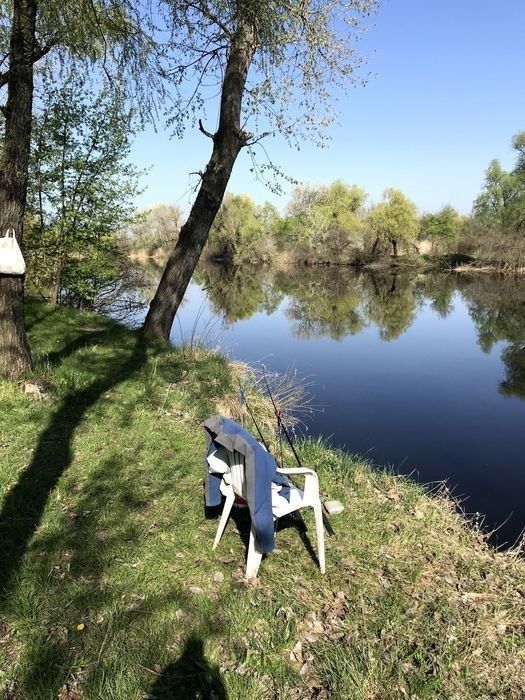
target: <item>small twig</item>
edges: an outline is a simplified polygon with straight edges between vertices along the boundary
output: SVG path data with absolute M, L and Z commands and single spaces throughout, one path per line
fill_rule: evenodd
M 259 136 L 253 137 L 253 139 L 248 140 L 246 145 L 248 146 L 252 146 L 258 143 L 263 139 L 269 136 L 275 135 L 275 131 L 265 131 L 267 132 L 262 132 Z
M 137 662 L 137 665 L 141 668 L 156 676 L 160 676 L 163 674 L 156 671 Z
M 97 666 L 100 663 L 102 656 L 108 637 L 111 626 L 111 621 L 110 619 L 107 626 L 105 635 L 99 651 L 96 663 Z

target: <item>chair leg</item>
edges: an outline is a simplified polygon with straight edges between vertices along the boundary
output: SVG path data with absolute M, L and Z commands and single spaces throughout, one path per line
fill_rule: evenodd
M 231 510 L 234 502 L 235 495 L 232 487 L 227 493 L 225 502 L 217 531 L 213 545 L 213 549 L 216 549 L 219 543 L 228 521 Z
M 262 553 L 259 548 L 253 525 L 251 527 L 250 534 L 246 570 L 245 575 L 247 579 L 256 578 L 262 557 Z
M 319 499 L 313 507 L 315 519 L 317 544 L 319 565 L 321 573 L 325 574 L 325 554 L 324 533 L 324 529 L 322 515 L 322 505 Z

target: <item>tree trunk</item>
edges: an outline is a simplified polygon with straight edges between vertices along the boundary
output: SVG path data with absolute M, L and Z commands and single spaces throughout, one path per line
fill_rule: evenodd
M 0 176 L 0 232 L 2 236 L 7 228 L 13 228 L 20 244 L 23 236 L 23 222 L 26 200 L 31 131 L 33 88 L 33 61 L 37 4 L 36 0 L 15 0 L 13 6 L 13 17 L 10 42 L 7 102 L 3 109 L 5 120 L 3 149 Z M 24 312 L 24 281 L 22 277 L 0 275 L 0 375 L 11 380 L 31 368 L 31 356 L 26 334 Z
M 66 255 L 63 251 L 59 256 L 53 282 L 51 289 L 49 303 L 53 305 L 58 305 L 60 300 L 60 295 L 62 275 L 63 271 L 66 261 Z
M 398 254 L 397 244 L 397 240 L 395 239 L 391 239 L 391 241 L 393 249 L 393 257 L 396 258 L 397 258 Z
M 188 218 L 181 230 L 176 246 L 169 258 L 141 331 L 149 338 L 168 340 L 174 317 L 183 298 L 209 234 L 210 229 L 222 202 L 235 161 L 242 148 L 246 145 L 249 135 L 242 131 L 240 124 L 242 101 L 247 75 L 255 50 L 254 29 L 241 21 L 232 39 L 222 87 L 219 126 L 213 137 L 213 151 L 202 177 L 198 193 Z

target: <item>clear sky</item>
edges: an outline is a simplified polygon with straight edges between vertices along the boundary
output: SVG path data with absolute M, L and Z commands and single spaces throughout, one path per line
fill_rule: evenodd
M 353 88 L 340 99 L 340 123 L 330 128 L 331 141 L 328 148 L 320 149 L 308 143 L 295 152 L 279 139 L 270 139 L 266 146 L 271 156 L 292 177 L 307 182 L 327 183 L 337 178 L 363 186 L 375 201 L 386 187 L 399 187 L 414 201 L 421 211 L 435 210 L 447 202 L 467 214 L 481 186 L 484 172 L 491 159 L 499 157 L 504 167 L 511 168 L 514 158 L 510 142 L 516 131 L 525 130 L 525 0 L 384 0 L 372 27 L 360 45 L 360 51 L 369 57 L 368 68 L 375 76 L 366 87 Z M 131 154 L 136 165 L 151 168 L 142 181 L 146 189 L 136 204 L 143 208 L 158 202 L 177 203 L 187 211 L 192 197 L 188 189 L 196 180 L 188 174 L 203 168 L 209 156 L 210 142 L 196 130 L 188 130 L 183 140 L 171 139 L 159 124 L 156 135 L 151 128 L 137 138 Z M 260 203 L 267 199 L 283 209 L 290 186 L 284 183 L 285 196 L 277 197 L 251 175 L 248 156 L 240 154 L 228 189 L 247 193 Z

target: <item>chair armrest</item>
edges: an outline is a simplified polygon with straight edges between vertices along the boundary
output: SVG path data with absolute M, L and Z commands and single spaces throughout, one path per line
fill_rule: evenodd
M 276 472 L 284 475 L 303 474 L 307 475 L 308 474 L 312 475 L 316 475 L 316 472 L 311 469 L 304 467 L 296 467 L 292 468 L 276 468 Z
M 318 476 L 314 470 L 304 467 L 298 467 L 294 468 L 277 468 L 276 471 L 283 475 L 303 475 L 305 480 L 304 484 L 303 496 L 305 505 L 313 505 L 314 503 L 319 501 L 319 493 Z

